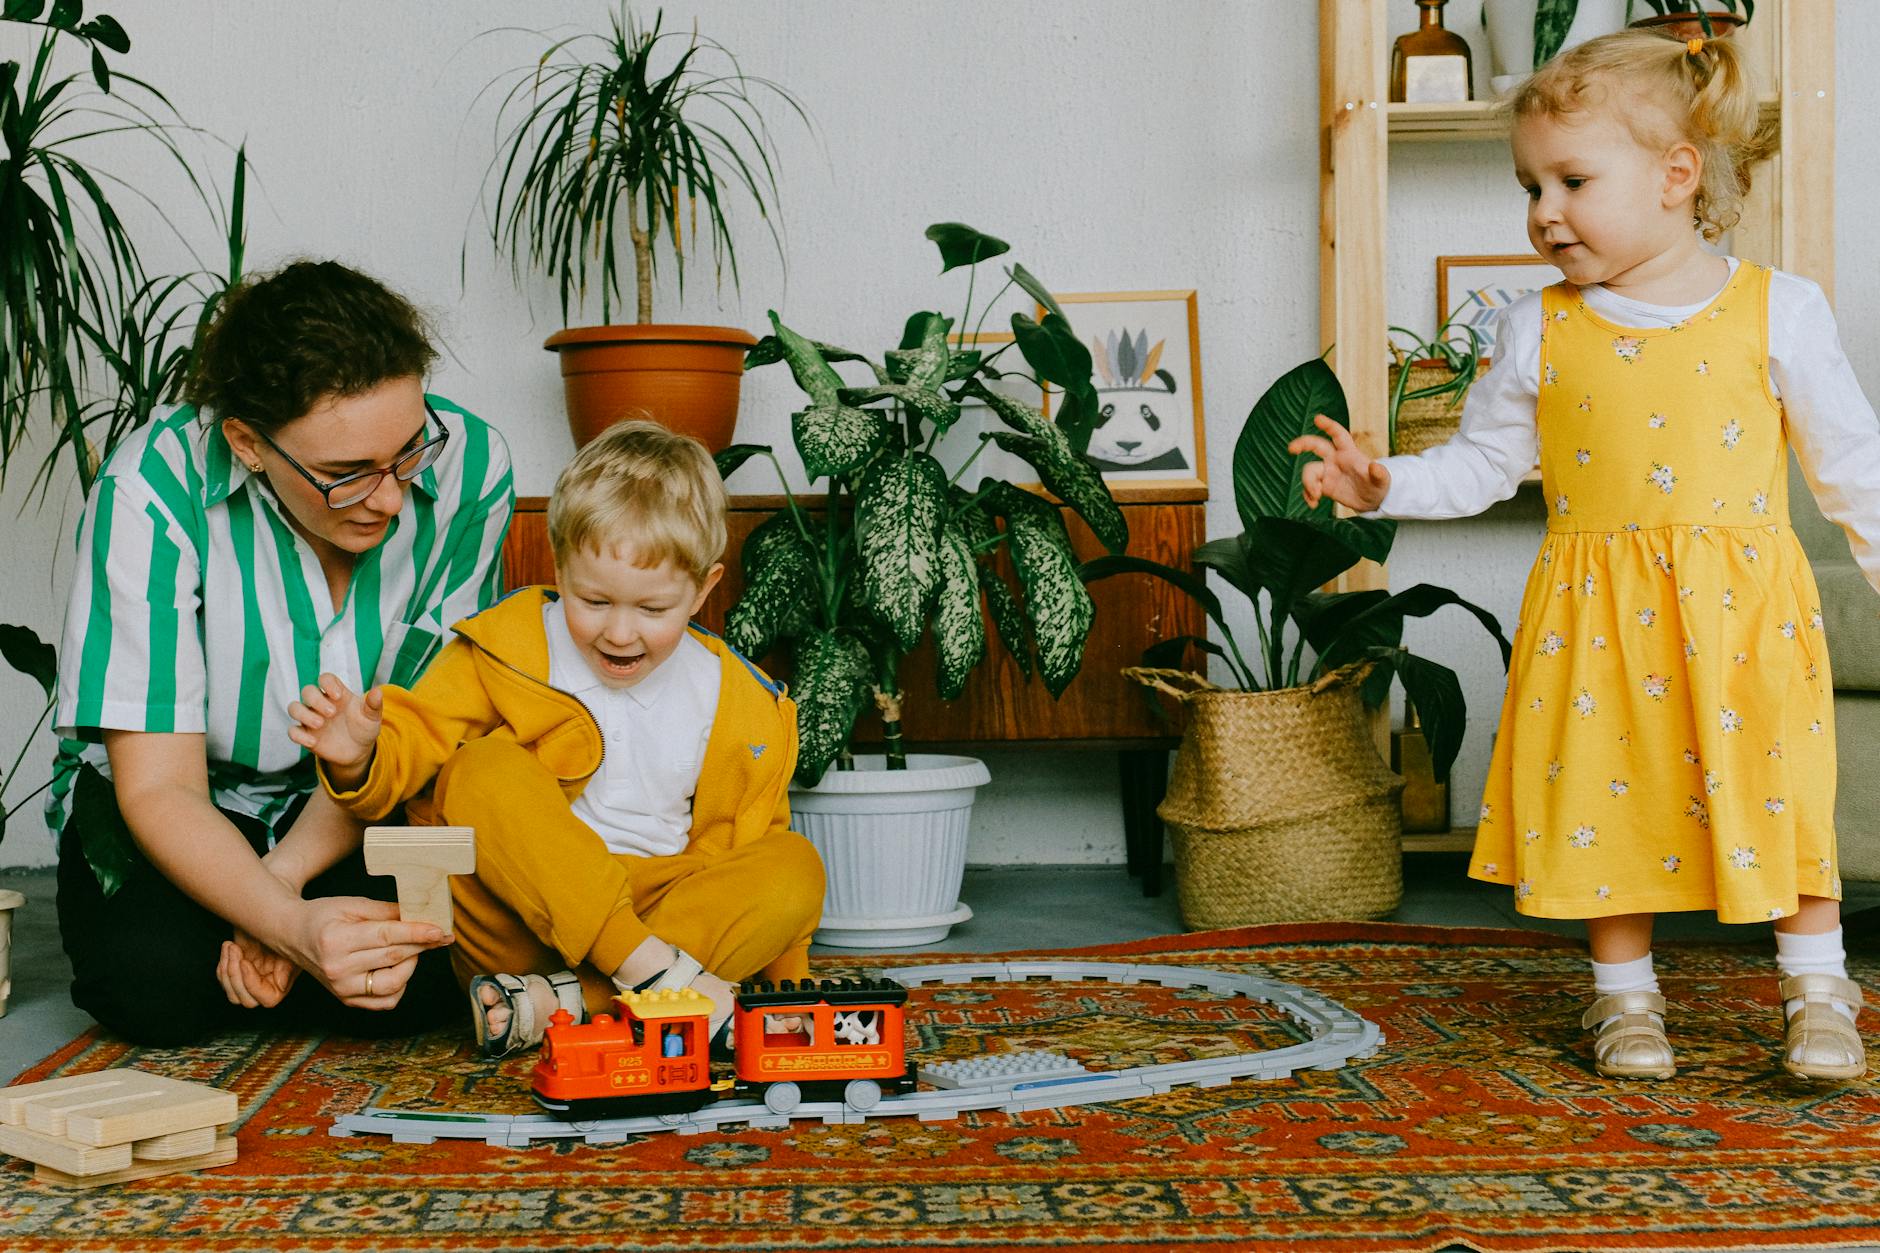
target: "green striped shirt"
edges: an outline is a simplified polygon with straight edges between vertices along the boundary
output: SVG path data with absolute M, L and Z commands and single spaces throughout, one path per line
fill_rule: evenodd
M 205 735 L 212 799 L 219 807 L 272 822 L 315 782 L 309 755 L 289 739 L 287 705 L 324 670 L 335 673 L 356 692 L 376 683 L 412 684 L 457 621 L 493 603 L 502 592 L 501 547 L 515 503 L 508 450 L 493 427 L 448 401 L 431 395 L 429 402 L 451 434 L 443 455 L 412 484 L 381 545 L 359 556 L 344 602 L 335 607 L 315 553 L 290 525 L 274 496 L 234 458 L 218 423 L 206 422 L 188 405 L 164 411 L 118 446 L 93 487 L 78 534 L 75 579 L 63 635 L 55 729 L 63 737 L 46 814 L 55 833 L 64 829 L 78 766 L 87 762 L 110 775 L 100 733 L 106 729 Z

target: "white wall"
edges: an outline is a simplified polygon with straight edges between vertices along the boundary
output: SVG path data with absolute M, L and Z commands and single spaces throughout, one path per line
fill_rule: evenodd
M 895 342 L 908 312 L 957 308 L 965 292 L 920 234 L 932 221 L 961 220 L 1010 240 L 1015 258 L 1059 291 L 1198 288 L 1215 534 L 1234 526 L 1228 458 L 1244 414 L 1272 377 L 1317 352 L 1316 7 L 1306 0 L 1220 0 L 1151 6 L 1108 0 L 1055 4 L 957 0 L 945 7 L 825 0 L 791 5 L 675 0 L 665 6 L 669 28 L 698 27 L 737 53 L 746 72 L 779 81 L 806 102 L 817 134 L 772 114 L 782 156 L 786 273 L 745 205 L 732 206 L 744 288 L 715 294 L 699 270 L 683 296 L 662 284 L 659 319 L 763 326 L 767 308 L 818 338 L 876 351 Z M 186 118 L 231 145 L 245 140 L 253 169 L 249 263 L 259 269 L 298 255 L 337 256 L 378 275 L 435 312 L 448 349 L 431 385 L 495 422 L 511 443 L 521 494 L 544 494 L 569 451 L 554 360 L 538 345 L 560 323 L 551 284 L 535 278 L 522 293 L 474 233 L 461 286 L 458 261 L 491 148 L 492 100 L 477 93 L 501 72 L 528 63 L 540 46 L 525 33 L 480 34 L 513 24 L 600 28 L 610 7 L 598 0 L 520 5 L 481 0 L 216 4 L 209 0 L 112 0 L 135 45 L 120 67 L 159 84 Z M 1435 254 L 1523 250 L 1519 195 L 1495 145 L 1400 150 L 1391 182 L 1391 318 L 1428 330 Z M 976 820 L 971 859 L 982 864 L 1121 861 L 1114 758 L 1104 754 L 1001 752 Z M 1478 521 L 1401 528 L 1392 583 L 1441 582 L 1486 605 L 1510 622 L 1542 520 L 1537 499 L 1521 497 Z M 70 569 L 71 501 L 27 504 L 17 468 L 0 500 L 0 561 L 12 572 L 0 615 L 56 636 Z M 1486 637 L 1444 619 L 1412 627 L 1409 643 L 1461 671 L 1473 716 L 1456 779 L 1456 817 L 1465 818 L 1480 790 L 1502 676 Z M 1837 198 L 1848 215 L 1873 188 L 1872 84 L 1850 79 L 1859 59 L 1848 55 Z M 778 368 L 748 378 L 738 438 L 786 446 L 796 390 Z M 1848 347 L 1864 370 L 1880 306 L 1853 281 L 1871 255 L 1864 237 L 1842 231 L 1840 304 Z M 23 682 L 0 674 L 0 750 L 9 759 L 31 724 Z M 48 862 L 52 844 L 29 812 L 15 817 L 0 863 Z M 1843 46 L 1858 50 L 1880 35 L 1876 6 L 1842 4 Z M 145 152 L 126 150 L 116 167 L 144 187 L 165 185 Z M 1452 0 L 1449 21 L 1481 47 L 1476 0 Z M 176 216 L 210 261 L 218 246 L 198 218 Z M 150 257 L 159 265 L 182 265 L 180 250 L 154 234 Z M 1391 0 L 1394 31 L 1415 24 L 1413 0 Z M 22 774 L 36 784 L 51 759 L 43 739 Z M 755 464 L 733 482 L 742 491 L 773 490 Z M 0 56 L 21 54 L 18 32 L 0 28 Z M 229 154 L 207 148 L 202 159 L 225 179 Z

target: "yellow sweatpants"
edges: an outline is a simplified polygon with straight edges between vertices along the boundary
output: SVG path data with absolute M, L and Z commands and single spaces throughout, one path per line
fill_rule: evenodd
M 801 979 L 807 976 L 809 938 L 820 920 L 824 888 L 823 866 L 814 848 L 798 834 L 786 831 L 728 851 L 649 857 L 613 853 L 574 813 L 558 781 L 530 752 L 510 739 L 488 738 L 463 744 L 443 767 L 434 786 L 433 807 L 442 823 L 476 828 L 476 874 L 453 876 L 454 967 L 461 983 L 478 974 L 578 972 L 589 1012 L 609 1012 L 615 988 L 607 976 L 651 934 L 696 957 L 708 971 L 734 983 L 750 978 Z

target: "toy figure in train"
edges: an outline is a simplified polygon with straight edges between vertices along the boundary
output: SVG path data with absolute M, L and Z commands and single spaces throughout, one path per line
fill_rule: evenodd
M 727 1090 L 760 1097 L 773 1112 L 786 1113 L 804 1100 L 840 1100 L 857 1111 L 873 1108 L 884 1092 L 906 1092 L 915 1086 L 905 1055 L 905 988 L 891 980 L 845 979 L 744 983 L 733 1011 L 734 1080 L 712 1084 L 707 1027 L 714 1002 L 691 989 L 619 994 L 615 999 L 619 1016 L 603 1015 L 578 1025 L 565 1010 L 552 1016 L 531 1082 L 537 1103 L 556 1115 L 571 1119 L 684 1114 L 701 1108 Z

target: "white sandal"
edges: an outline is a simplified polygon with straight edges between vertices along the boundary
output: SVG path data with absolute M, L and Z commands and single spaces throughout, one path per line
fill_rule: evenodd
M 1797 1077 L 1821 1080 L 1848 1080 L 1861 1077 L 1866 1071 L 1864 1046 L 1854 1020 L 1837 1008 L 1837 1003 L 1859 1012 L 1863 1002 L 1861 989 L 1851 980 L 1824 973 L 1805 973 L 1781 979 L 1778 992 L 1784 1003 L 1798 998 L 1803 1002 L 1793 1015 L 1785 1015 L 1784 1069 Z
M 547 984 L 558 1006 L 570 1012 L 577 1023 L 585 1021 L 584 999 L 579 977 L 569 970 L 563 970 L 549 975 L 531 974 L 520 976 L 510 974 L 478 975 L 471 980 L 468 989 L 472 1007 L 479 1056 L 489 1059 L 501 1059 L 541 1044 L 548 1022 L 537 1021 L 534 998 L 529 991 L 529 980 L 539 980 Z M 508 1009 L 511 1016 L 501 1033 L 491 1034 L 488 1024 L 488 1012 L 500 1005 Z M 484 1003 L 479 992 L 485 987 L 495 987 L 501 999 L 494 1005 Z
M 1581 1026 L 1592 1029 L 1595 1070 L 1606 1077 L 1668 1079 L 1675 1075 L 1675 1059 L 1663 1026 L 1665 1002 L 1660 993 L 1640 990 L 1617 993 L 1598 998 L 1584 1013 Z

